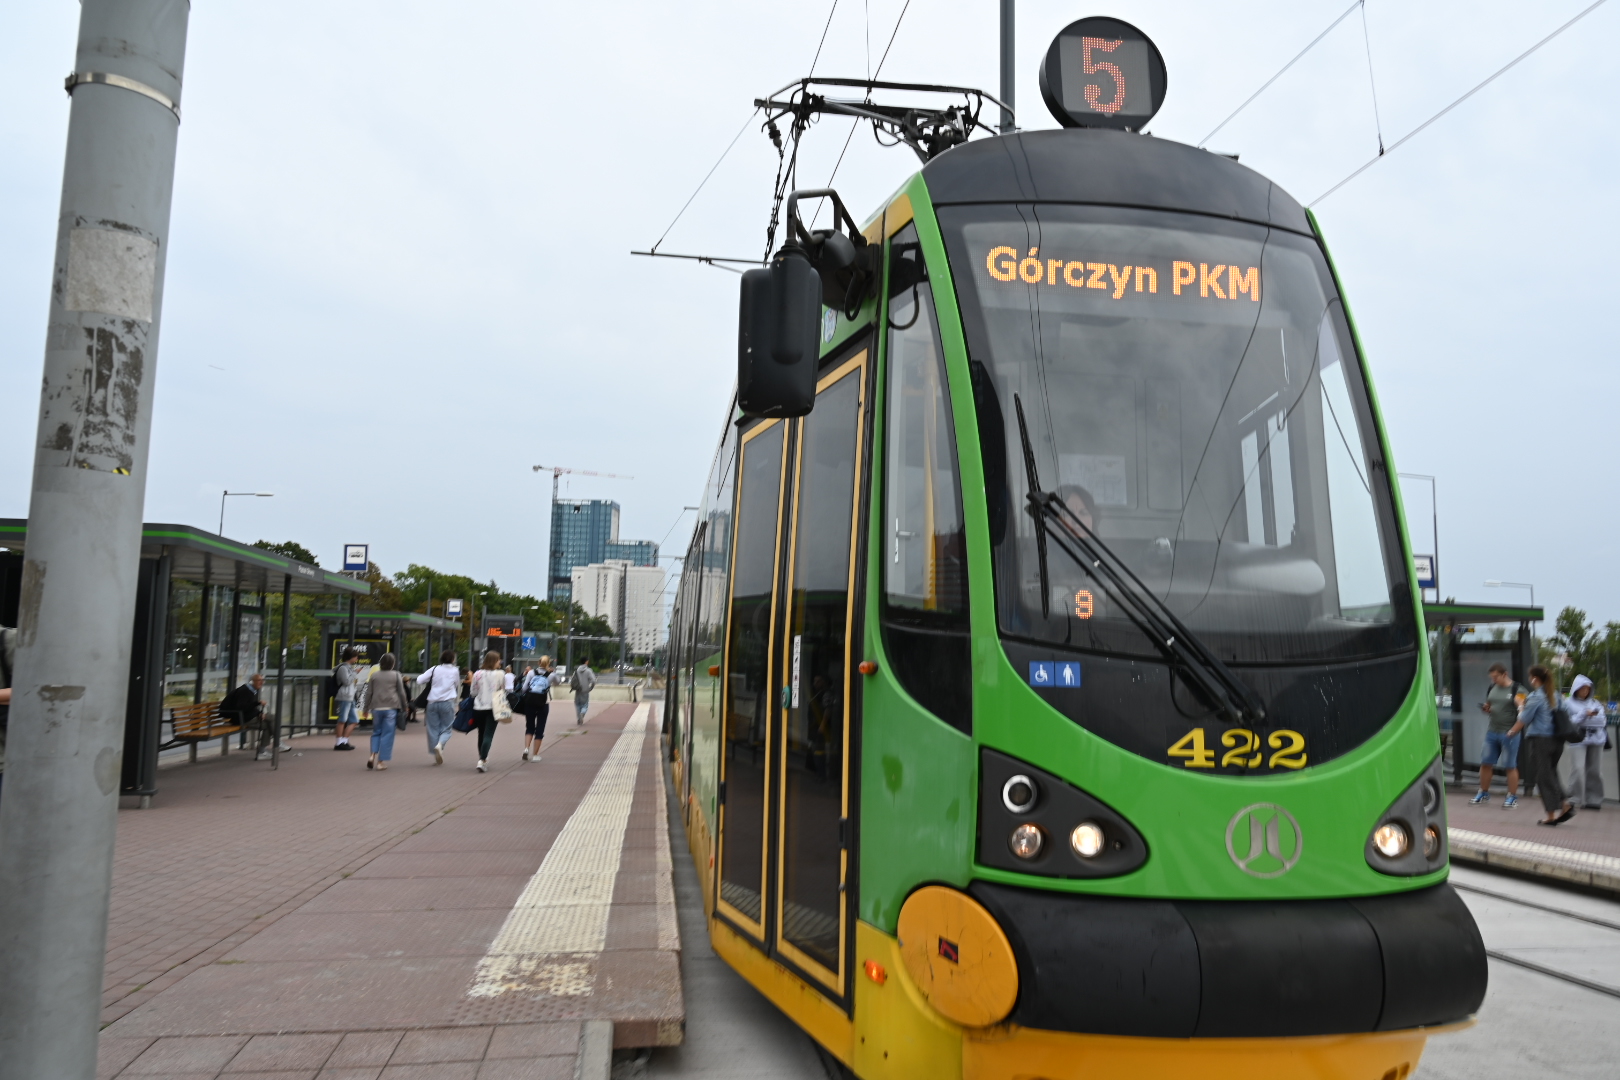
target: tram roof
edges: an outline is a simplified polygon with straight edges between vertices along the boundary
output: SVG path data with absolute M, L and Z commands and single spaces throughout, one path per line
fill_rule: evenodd
M 1069 129 L 1024 132 L 966 142 L 932 159 L 921 171 L 935 204 L 1034 202 L 1100 204 L 1197 213 L 1284 228 L 1309 235 L 1313 232 L 1303 206 L 1268 178 L 1228 157 L 1169 140 L 1105 129 Z
M 172 577 L 201 584 L 221 584 L 254 591 L 279 592 L 288 578 L 293 592 L 303 594 L 334 593 L 370 595 L 370 584 L 186 525 L 166 523 L 146 523 L 142 525 L 141 554 L 144 559 L 170 555 Z M 28 530 L 26 519 L 0 518 L 0 548 L 23 552 Z

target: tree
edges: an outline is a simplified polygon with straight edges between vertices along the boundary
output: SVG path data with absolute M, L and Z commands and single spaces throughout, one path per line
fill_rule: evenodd
M 315 555 L 306 548 L 296 542 L 290 541 L 275 543 L 263 540 L 258 540 L 251 546 L 268 551 L 314 566 L 320 565 Z

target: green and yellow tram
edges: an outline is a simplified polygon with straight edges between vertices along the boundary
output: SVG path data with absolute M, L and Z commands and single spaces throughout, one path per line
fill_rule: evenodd
M 849 1070 L 861 1078 L 1318 1077 L 1399 1080 L 1414 1070 L 1429 1032 L 1468 1020 L 1485 995 L 1485 950 L 1470 915 L 1450 886 L 1433 685 L 1394 468 L 1363 353 L 1316 220 L 1277 185 L 1233 160 L 1133 131 L 1128 107 L 1086 126 L 973 139 L 934 153 L 862 229 L 805 230 L 789 198 L 789 244 L 745 285 L 741 387 L 715 455 L 674 608 L 667 734 L 714 949 Z M 1121 47 L 1118 85 L 1047 98 L 1125 104 L 1131 49 Z M 1132 42 L 1117 23 L 1085 42 Z M 794 279 L 814 270 L 814 301 Z

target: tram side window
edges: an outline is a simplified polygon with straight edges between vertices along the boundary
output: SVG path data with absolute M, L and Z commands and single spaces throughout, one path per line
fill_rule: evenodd
M 968 636 L 968 595 L 964 526 L 956 448 L 943 353 L 927 273 L 914 225 L 908 225 L 891 240 L 889 269 L 884 524 L 884 638 L 896 676 L 914 698 L 941 719 L 964 732 L 971 732 L 971 675 Z

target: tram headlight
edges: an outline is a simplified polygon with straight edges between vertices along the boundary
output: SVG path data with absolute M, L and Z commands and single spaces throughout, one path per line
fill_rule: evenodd
M 1380 854 L 1389 859 L 1397 859 L 1405 855 L 1410 846 L 1411 838 L 1406 828 L 1399 823 L 1391 822 L 1380 826 L 1373 834 L 1373 844 Z
M 1009 838 L 1009 847 L 1013 854 L 1021 859 L 1028 860 L 1036 858 L 1041 852 L 1044 845 L 1044 835 L 1038 826 L 1026 823 L 1018 826 L 1013 830 Z
M 1444 795 L 1444 778 L 1440 761 L 1437 756 L 1373 823 L 1366 840 L 1365 855 L 1368 865 L 1374 870 L 1384 874 L 1412 877 L 1433 873 L 1443 868 L 1448 856 Z
M 1075 854 L 1083 858 L 1089 859 L 1093 858 L 1103 851 L 1105 842 L 1105 831 L 1095 822 L 1087 821 L 1075 826 L 1070 835 L 1070 845 Z

